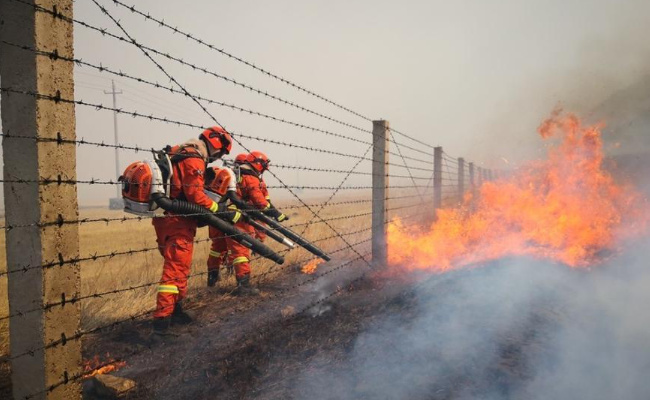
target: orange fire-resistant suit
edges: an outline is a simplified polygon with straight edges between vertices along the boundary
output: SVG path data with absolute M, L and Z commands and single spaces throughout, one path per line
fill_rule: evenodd
M 209 228 L 209 237 L 211 240 L 211 247 L 207 262 L 207 266 L 208 272 L 213 271 L 218 271 L 223 264 L 227 262 L 228 251 L 227 240 L 221 231 L 211 226 Z M 228 190 L 232 190 L 236 186 L 236 182 L 232 182 L 234 175 L 231 171 L 225 169 L 214 167 L 206 172 L 206 190 L 214 194 L 219 197 L 223 197 L 227 194 Z M 211 177 L 208 180 L 207 176 Z
M 208 262 L 208 269 L 214 269 L 219 268 L 223 262 L 227 262 L 234 267 L 236 278 L 239 280 L 251 274 L 250 261 L 251 250 L 247 248 L 234 240 L 230 238 L 223 238 L 223 235 L 216 229 L 210 227 L 210 236 L 212 239 L 212 245 L 210 255 Z M 265 183 L 261 178 L 258 173 L 244 165 L 240 168 L 240 176 L 237 186 L 237 194 L 243 200 L 253 205 L 260 210 L 270 209 L 269 194 Z M 256 231 L 251 225 L 242 220 L 234 224 L 238 229 L 262 240 L 266 239 L 263 232 Z
M 154 218 L 152 222 L 156 231 L 158 247 L 164 259 L 163 272 L 157 295 L 157 307 L 153 318 L 162 318 L 171 315 L 174 309 L 174 305 L 185 296 L 187 288 L 187 278 L 190 273 L 194 239 L 197 227 L 197 220 L 191 217 L 175 216 L 167 212 L 164 218 Z M 183 145 L 173 147 L 169 155 L 172 161 L 173 173 L 170 183 L 170 198 L 183 200 L 200 205 L 214 212 L 218 210 L 218 204 L 208 197 L 204 192 L 204 176 L 207 158 L 207 151 L 204 144 L 197 140 L 192 140 Z

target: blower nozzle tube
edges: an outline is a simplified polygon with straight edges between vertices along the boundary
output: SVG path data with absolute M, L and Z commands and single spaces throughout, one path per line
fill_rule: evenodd
M 282 225 L 274 219 L 269 217 L 259 210 L 255 208 L 251 204 L 247 203 L 234 194 L 230 194 L 230 199 L 239 209 L 245 211 L 250 217 L 266 224 L 277 231 L 296 244 L 325 261 L 330 261 L 331 259 L 325 252 L 290 229 Z
M 196 204 L 181 200 L 171 199 L 160 193 L 152 194 L 152 199 L 161 209 L 183 216 L 183 214 L 190 214 L 205 223 L 221 231 L 225 235 L 229 237 L 258 254 L 278 264 L 284 264 L 284 258 L 276 253 L 263 243 L 238 229 L 234 226 L 218 217 L 207 209 Z
M 295 244 L 283 236 L 279 234 L 275 231 L 261 224 L 253 219 L 243 211 L 240 211 L 246 222 L 255 228 L 256 230 L 264 232 L 265 234 L 278 242 L 290 248 L 294 248 Z

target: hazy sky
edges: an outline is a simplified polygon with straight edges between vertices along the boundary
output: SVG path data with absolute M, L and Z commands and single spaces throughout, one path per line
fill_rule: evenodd
M 123 0 L 202 39 L 374 119 L 388 119 L 393 127 L 434 145 L 442 145 L 451 156 L 462 156 L 493 167 L 503 166 L 502 156 L 514 162 L 542 153 L 534 129 L 556 104 L 585 113 L 616 91 L 646 75 L 650 48 L 646 33 L 650 24 L 650 1 L 581 0 L 433 1 L 198 1 Z M 124 24 L 129 33 L 144 44 L 348 123 L 371 130 L 371 123 L 297 91 L 219 53 L 194 44 L 103 0 L 109 11 Z M 192 93 L 368 141 L 371 136 L 297 110 L 161 57 L 155 58 Z M 208 108 L 226 128 L 243 134 L 362 155 L 367 146 L 326 136 L 211 104 Z M 161 72 L 132 45 L 121 43 L 80 26 L 75 26 L 76 57 L 171 86 Z M 213 123 L 191 100 L 118 78 L 119 107 L 201 125 Z M 191 129 L 119 116 L 121 143 L 159 148 L 199 134 Z M 245 146 L 266 151 L 274 163 L 346 169 L 353 167 L 355 159 L 329 156 L 244 139 Z M 78 147 L 78 178 L 115 179 L 112 150 Z M 101 91 L 110 88 L 110 75 L 82 67 L 76 67 L 76 98 L 110 105 L 110 97 Z M 113 141 L 112 113 L 77 107 L 78 135 L 87 139 Z M 123 36 L 90 0 L 75 1 L 75 17 Z M 288 183 L 336 185 L 342 176 L 277 169 L 277 173 Z M 112 188 L 79 186 L 81 203 L 104 203 Z M 146 155 L 121 152 L 122 167 Z M 369 184 L 368 177 L 357 176 L 349 184 Z M 358 170 L 370 171 L 370 163 L 363 162 Z M 417 147 L 417 143 L 398 137 L 398 141 Z M 408 152 L 411 156 L 427 159 L 425 155 Z M 427 167 L 423 163 L 409 162 L 412 166 Z

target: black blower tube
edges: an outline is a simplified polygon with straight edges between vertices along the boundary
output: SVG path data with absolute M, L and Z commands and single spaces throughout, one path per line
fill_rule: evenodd
M 324 260 L 325 261 L 330 261 L 331 259 L 325 252 L 299 235 L 288 228 L 282 225 L 274 219 L 269 217 L 252 205 L 244 201 L 232 192 L 229 196 L 232 202 L 240 209 L 244 211 L 252 218 L 256 219 L 261 222 L 265 223 L 311 253 Z
M 293 243 L 283 236 L 279 234 L 274 230 L 269 228 L 262 224 L 256 221 L 251 217 L 243 211 L 239 211 L 242 213 L 242 218 L 250 225 L 255 229 L 264 233 L 271 238 L 284 245 L 290 248 L 294 248 L 294 243 Z
M 171 199 L 162 194 L 152 194 L 151 196 L 153 201 L 164 210 L 171 212 L 180 216 L 184 214 L 191 214 L 205 223 L 219 230 L 227 236 L 260 255 L 278 264 L 284 264 L 284 258 L 276 253 L 263 243 L 238 229 L 229 223 L 224 221 L 205 208 L 193 203 L 181 200 Z

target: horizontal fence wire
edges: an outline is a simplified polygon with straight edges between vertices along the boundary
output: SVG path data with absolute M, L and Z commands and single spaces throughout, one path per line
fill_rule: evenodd
M 198 44 L 206 47 L 256 70 L 265 75 L 275 79 L 334 106 L 359 117 L 367 121 L 371 121 L 371 118 L 365 116 L 303 87 L 294 83 L 252 63 L 232 54 L 209 43 L 204 40 L 198 38 L 193 35 L 174 26 L 168 24 L 162 19 L 151 16 L 150 13 L 145 13 L 137 9 L 132 5 L 127 5 L 118 0 L 112 0 L 114 4 L 118 5 L 143 18 L 169 30 L 175 34 L 178 34 Z M 398 131 L 391 129 L 391 131 L 408 138 L 422 145 L 432 148 L 434 147 Z M 390 139 L 398 145 L 423 154 L 430 154 L 425 151 L 408 146 Z M 372 134 L 370 130 L 364 129 L 353 125 L 342 123 L 344 125 L 362 132 Z
M 119 256 L 133 255 L 146 252 L 157 251 L 158 247 L 154 247 L 139 249 L 130 249 L 122 251 L 113 251 L 109 253 L 99 254 L 94 254 L 67 259 L 62 258 L 34 266 L 25 266 L 2 272 L 0 272 L 0 277 L 18 273 L 24 273 L 36 269 L 47 269 L 69 265 L 76 264 L 87 261 L 94 261 L 113 258 Z M 336 221 L 350 219 L 365 217 L 372 215 L 372 211 L 368 212 L 351 214 L 326 218 L 313 222 L 290 224 L 284 226 L 289 229 L 299 227 Z M 403 209 L 420 206 L 420 203 L 412 205 L 390 208 L 386 211 Z M 274 231 L 278 229 L 269 227 L 267 230 Z M 243 231 L 241 235 L 247 235 Z
M 38 51 L 27 46 L 19 45 L 5 41 L 0 41 L 8 45 L 18 47 L 25 50 L 30 50 L 36 53 L 53 59 L 73 62 L 78 65 L 93 68 L 101 72 L 105 72 L 129 79 L 161 89 L 182 95 L 187 97 L 189 95 L 180 90 L 141 78 L 136 77 L 130 74 L 119 71 L 106 67 L 89 63 L 77 58 L 64 57 L 55 52 Z M 200 96 L 192 95 L 196 99 L 219 105 L 250 114 L 281 122 L 298 127 L 362 143 L 369 143 L 364 141 L 344 135 L 306 125 L 301 123 L 291 121 L 256 111 L 209 99 Z M 38 11 L 47 12 L 58 18 L 81 24 L 83 26 L 127 43 L 131 41 L 126 38 L 111 34 L 103 28 L 99 28 L 77 20 L 69 18 L 40 6 L 35 6 Z M 432 165 L 432 161 L 402 155 L 402 157 L 419 162 Z M 210 72 L 203 68 L 197 67 L 178 59 L 173 60 L 183 63 L 182 64 L 207 73 Z M 149 47 L 139 44 L 138 46 L 159 55 L 170 56 Z M 329 120 L 333 119 L 302 107 L 303 111 L 307 111 Z M 245 88 L 261 93 L 263 91 L 244 85 Z M 237 84 L 235 80 L 220 76 L 222 78 L 233 83 Z M 409 146 L 410 149 L 426 154 L 427 153 Z M 16 2 L 25 3 L 20 0 L 10 0 Z M 402 143 L 401 146 L 408 147 Z M 278 99 L 274 96 L 271 97 Z
M 37 184 L 42 186 L 53 185 L 77 185 L 81 184 L 94 185 L 122 185 L 122 182 L 115 180 L 102 180 L 91 178 L 86 180 L 82 179 L 69 179 L 59 176 L 56 178 L 44 178 L 35 180 L 31 179 L 0 179 L 0 183 L 29 184 Z M 303 185 L 267 185 L 267 189 L 293 189 L 316 190 L 332 190 L 337 188 L 333 186 Z M 426 185 L 398 185 L 376 186 L 350 186 L 338 188 L 340 190 L 355 190 L 381 188 L 415 188 L 426 187 Z M 182 184 L 178 187 L 196 187 L 200 185 Z
M 160 284 L 160 280 L 138 285 L 121 288 L 100 293 L 95 293 L 88 295 L 76 295 L 67 299 L 64 294 L 61 301 L 47 304 L 25 312 L 17 312 L 17 313 L 0 317 L 0 321 L 29 314 L 35 312 L 43 310 L 47 310 L 57 306 L 63 306 L 85 300 L 103 297 L 107 295 L 120 293 L 135 290 Z M 341 233 L 341 236 L 352 236 L 357 234 L 370 232 L 373 227 L 369 227 L 350 232 Z M 421 206 L 421 202 L 417 204 L 390 208 L 387 211 L 403 210 Z M 310 241 L 314 244 L 337 238 L 337 235 L 333 235 L 315 239 Z M 214 238 L 209 237 L 204 239 L 195 239 L 193 243 L 198 244 L 211 242 Z M 294 261 L 292 265 L 303 263 L 318 257 L 311 256 L 302 260 Z M 345 250 L 349 249 L 349 245 L 329 252 L 327 254 L 335 254 Z M 204 276 L 208 272 L 201 272 L 188 275 L 188 279 L 199 276 Z M 399 218 L 405 220 L 424 215 L 421 213 L 411 215 Z M 157 246 L 155 247 L 140 249 L 141 252 L 147 252 L 159 250 Z M 260 279 L 274 271 L 272 269 L 264 273 L 258 275 L 254 278 Z M 263 256 L 256 256 L 250 261 L 262 260 Z M 285 255 L 291 249 L 286 249 L 279 252 L 279 254 Z M 366 213 L 357 215 L 352 217 L 368 216 L 372 213 Z M 84 261 L 95 261 L 100 258 L 91 258 Z M 342 217 L 334 217 L 344 219 L 351 218 L 349 215 Z M 297 224 L 290 227 L 300 226 L 305 224 Z M 222 271 L 228 268 L 225 266 L 221 267 Z M 385 224 L 389 224 L 393 221 L 386 221 Z
M 139 15 L 145 19 L 151 21 L 157 25 L 171 30 L 174 34 L 179 34 L 192 41 L 224 55 L 258 71 L 265 75 L 275 79 L 292 87 L 328 103 L 334 106 L 359 117 L 367 121 L 371 121 L 371 119 L 359 113 L 341 105 L 312 91 L 305 88 L 254 64 L 206 42 L 185 31 L 183 31 L 164 22 L 164 20 L 154 17 L 137 9 L 132 5 L 127 5 L 118 0 L 112 0 L 115 4 L 124 8 L 135 14 Z M 349 127 L 356 129 L 362 132 L 371 133 L 371 131 L 350 125 Z
M 207 68 L 195 65 L 145 45 L 135 42 L 131 39 L 110 33 L 104 28 L 100 28 L 74 18 L 67 17 L 55 11 L 37 5 L 33 5 L 37 11 L 48 13 L 56 18 L 60 18 L 69 22 L 78 24 L 84 27 L 100 33 L 104 35 L 123 42 L 136 44 L 140 48 L 171 60 L 193 69 L 226 81 L 238 86 L 268 97 L 301 110 L 333 122 L 341 122 L 325 115 L 321 114 L 292 102 L 270 94 L 269 93 L 208 70 Z M 67 58 L 63 58 L 56 53 L 44 54 L 55 59 L 67 60 L 71 62 L 84 61 Z M 425 160 L 404 156 L 411 160 L 433 165 L 432 160 Z M 9 0 L 29 5 L 30 4 L 21 0 Z M 394 130 L 393 131 L 406 137 L 411 137 Z M 101 71 L 108 71 L 100 66 L 97 69 Z M 328 133 L 340 137 L 344 136 L 327 132 Z M 198 96 L 192 95 L 193 98 L 200 99 Z M 315 131 L 326 132 L 315 128 Z M 228 107 L 232 106 L 224 103 L 223 105 Z M 291 125 L 303 125 L 298 123 L 294 123 Z M 243 112 L 249 112 L 249 110 L 244 109 Z M 186 96 L 189 94 L 180 92 Z M 363 131 L 372 133 L 372 132 L 365 130 Z M 18 46 L 24 48 L 26 46 Z M 349 137 L 346 138 L 356 140 Z M 287 122 L 286 120 L 280 122 Z
M 397 130 L 393 128 L 390 128 L 391 131 L 395 133 L 411 140 L 426 147 L 433 149 L 436 147 L 413 137 Z
M 113 69 L 102 64 L 99 65 L 90 63 L 78 58 L 65 57 L 55 52 L 42 51 L 36 50 L 28 46 L 15 44 L 1 39 L 0 43 L 34 52 L 38 55 L 53 59 L 65 61 L 73 63 L 78 66 L 94 69 L 102 73 L 107 73 L 122 78 L 134 81 L 147 86 L 167 92 L 187 97 L 189 96 L 182 91 L 169 86 L 130 74 L 121 70 Z M 362 144 L 370 144 L 370 142 L 316 127 L 275 116 L 254 110 L 196 95 L 194 95 L 195 98 L 207 103 L 224 107 L 250 115 L 257 116 L 296 127 Z
M 22 0 L 8 0 L 14 2 L 21 3 L 34 8 L 36 11 L 46 13 L 56 18 L 67 22 L 76 24 L 107 37 L 114 39 L 127 44 L 135 44 L 140 48 L 161 57 L 175 62 L 179 64 L 213 77 L 227 82 L 262 96 L 272 99 L 281 103 L 311 114 L 327 120 L 345 125 L 345 123 L 334 118 L 307 108 L 298 104 L 236 80 L 219 74 L 204 67 L 190 63 L 184 60 L 153 48 L 139 43 L 135 43 L 132 39 L 114 34 L 110 32 L 105 28 L 97 27 L 78 19 L 68 17 L 55 10 L 32 4 Z M 96 3 L 107 16 L 108 14 L 105 8 Z
M 0 227 L 0 229 L 10 230 L 19 228 L 34 227 L 62 226 L 72 224 L 101 223 L 109 224 L 115 222 L 120 223 L 124 223 L 132 221 L 141 221 L 150 220 L 154 218 L 168 218 L 175 217 L 175 215 L 170 215 L 158 214 L 160 215 L 142 216 L 139 215 L 135 216 L 82 218 L 67 220 L 60 214 L 56 220 L 51 221 L 37 222 L 26 224 L 18 224 L 14 225 L 6 224 Z M 329 208 L 344 205 L 351 205 L 367 203 L 371 203 L 372 199 L 363 199 L 361 200 L 352 200 L 329 203 L 314 203 L 307 205 L 312 208 L 326 206 Z M 293 205 L 279 206 L 277 207 L 283 210 L 293 210 L 306 208 L 306 205 Z M 399 200 L 420 197 L 417 195 L 408 195 L 404 196 L 390 196 L 385 200 Z M 203 215 L 204 214 L 185 214 L 185 216 L 192 217 Z
M 77 295 L 67 298 L 63 295 L 61 301 L 46 304 L 28 311 L 7 315 L 0 317 L 0 321 L 17 317 L 21 317 L 32 313 L 53 308 L 59 306 L 64 306 L 67 304 L 74 304 L 81 301 L 102 298 L 108 295 L 123 293 L 161 284 L 160 279 L 155 281 L 103 292 L 97 292 L 86 295 Z M 372 228 L 368 228 L 352 232 L 340 234 L 343 236 L 351 236 L 360 233 L 367 232 Z M 334 235 L 314 240 L 311 242 L 315 244 L 320 242 L 332 239 L 338 236 Z M 207 275 L 207 271 L 188 275 L 188 279 L 199 276 Z M 215 238 L 208 238 L 193 241 L 195 244 L 209 242 Z M 335 254 L 344 250 L 348 249 L 348 247 L 344 247 L 331 252 L 328 254 Z M 221 267 L 222 270 L 227 269 L 226 265 Z M 292 264 L 301 262 L 297 261 Z M 261 275 L 256 277 L 258 279 Z
M 92 103 L 82 100 L 68 99 L 61 97 L 59 93 L 51 95 L 13 88 L 1 87 L 0 92 L 27 95 L 32 96 L 38 99 L 51 101 L 57 103 L 69 103 L 92 108 L 99 110 L 109 111 L 127 116 L 165 123 L 200 130 L 206 129 L 207 127 L 188 122 L 175 120 L 165 117 L 158 116 L 151 114 L 143 114 L 136 111 L 129 111 L 100 104 Z M 231 131 L 233 138 L 242 138 L 252 140 L 320 153 L 362 160 L 375 163 L 379 162 L 371 158 L 337 151 L 324 149 L 271 139 Z M 50 142 L 83 144 L 76 141 L 50 138 L 52 139 L 42 139 Z M 423 171 L 432 171 L 428 168 L 410 167 L 411 169 Z M 408 169 L 409 167 L 399 164 L 388 164 L 395 167 Z M 133 149 L 137 151 L 146 150 L 143 148 L 134 147 Z M 101 147 L 115 147 L 104 143 Z M 128 149 L 128 145 L 119 147 Z M 20 137 L 13 134 L 12 137 Z M 85 144 L 91 144 L 86 141 Z

